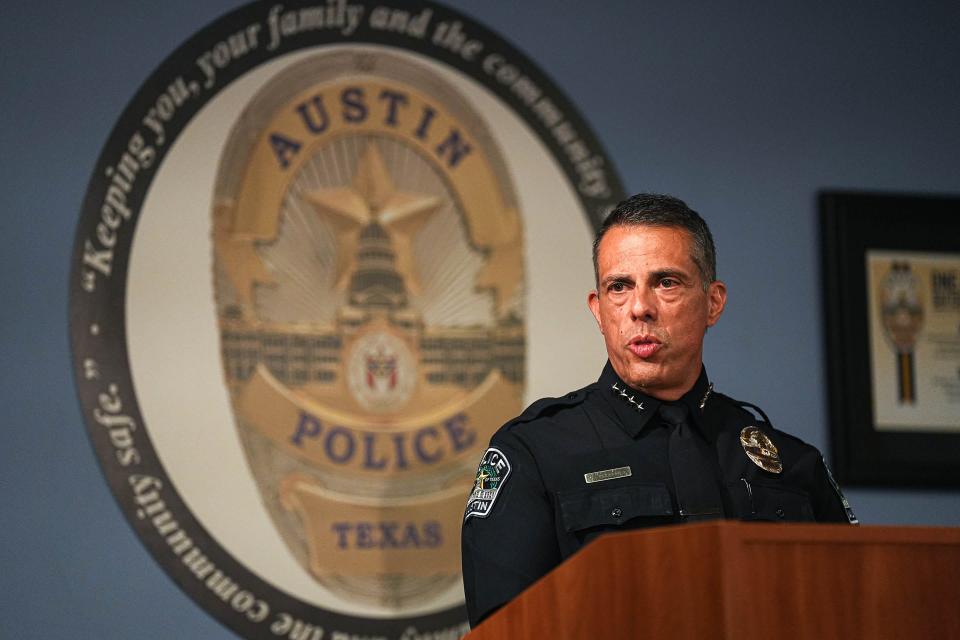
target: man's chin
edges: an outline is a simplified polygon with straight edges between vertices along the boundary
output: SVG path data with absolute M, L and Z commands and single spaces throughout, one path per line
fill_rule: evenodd
M 621 379 L 632 388 L 649 394 L 653 390 L 659 388 L 662 384 L 662 377 L 654 370 L 654 366 L 650 365 L 644 366 L 632 366 L 626 371 L 620 374 Z
M 682 395 L 683 391 L 678 389 L 682 383 L 675 380 L 671 382 L 664 374 L 663 370 L 656 364 L 647 363 L 640 365 L 634 364 L 626 371 L 619 374 L 622 380 L 630 387 L 645 394 L 658 399 L 670 401 L 675 400 Z

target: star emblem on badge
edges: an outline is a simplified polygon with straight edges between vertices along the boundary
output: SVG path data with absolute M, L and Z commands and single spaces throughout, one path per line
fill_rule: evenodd
M 318 215 L 332 226 L 339 243 L 334 278 L 336 288 L 342 290 L 347 286 L 350 275 L 356 269 L 358 240 L 363 229 L 376 223 L 385 230 L 389 236 L 396 254 L 396 267 L 403 278 L 408 291 L 418 294 L 420 287 L 415 272 L 412 245 L 413 236 L 441 206 L 441 198 L 432 195 L 406 192 L 397 189 L 376 143 L 370 142 L 360 157 L 349 186 L 317 189 L 307 193 L 306 198 Z

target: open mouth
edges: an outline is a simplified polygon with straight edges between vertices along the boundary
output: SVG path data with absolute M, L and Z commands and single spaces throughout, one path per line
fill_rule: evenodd
M 632 340 L 628 346 L 629 350 L 635 355 L 641 358 L 649 358 L 661 348 L 662 344 L 656 339 L 652 337 L 639 337 Z

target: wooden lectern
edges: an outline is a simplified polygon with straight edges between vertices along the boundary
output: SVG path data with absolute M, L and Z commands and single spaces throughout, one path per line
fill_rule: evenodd
M 584 548 L 472 631 L 466 640 L 628 638 L 673 639 L 856 639 L 960 638 L 960 529 L 831 525 L 765 524 L 728 521 L 655 529 L 605 536 Z

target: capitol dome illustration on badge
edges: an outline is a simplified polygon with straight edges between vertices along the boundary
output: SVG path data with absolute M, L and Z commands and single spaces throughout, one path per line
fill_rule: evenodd
M 515 196 L 500 152 L 481 116 L 437 75 L 382 50 L 330 52 L 305 59 L 276 76 L 258 92 L 235 124 L 220 160 L 213 207 L 214 279 L 224 373 L 237 431 L 266 509 L 289 551 L 317 582 L 340 596 L 389 607 L 428 601 L 460 579 L 459 527 L 478 461 L 493 431 L 521 410 L 525 360 L 523 233 Z

